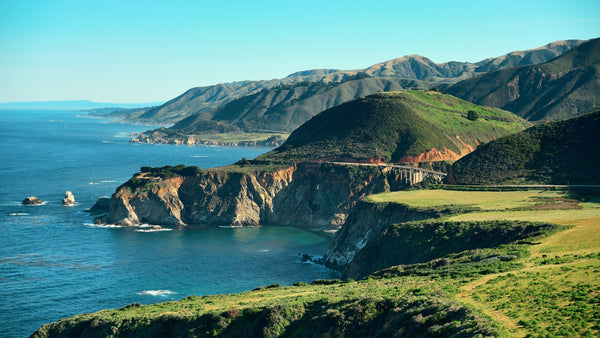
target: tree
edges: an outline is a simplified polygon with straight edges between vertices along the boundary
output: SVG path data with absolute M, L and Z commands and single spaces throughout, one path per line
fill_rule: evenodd
M 467 115 L 467 119 L 472 120 L 470 121 L 475 121 L 479 118 L 479 114 L 475 111 L 471 110 L 469 110 Z

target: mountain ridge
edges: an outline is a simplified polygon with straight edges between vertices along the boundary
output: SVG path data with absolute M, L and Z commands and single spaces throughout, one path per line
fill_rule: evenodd
M 546 121 L 564 119 L 593 111 L 600 108 L 600 39 L 593 39 L 573 48 L 559 57 L 545 63 L 498 70 L 459 82 L 447 89 L 448 93 L 477 104 L 495 107 L 511 111 L 520 116 L 532 121 Z
M 315 69 L 295 72 L 281 79 L 250 81 L 242 81 L 192 88 L 160 106 L 151 108 L 141 114 L 134 112 L 129 116 L 125 111 L 122 116 L 126 121 L 153 124 L 173 124 L 190 115 L 204 112 L 215 108 L 246 95 L 252 95 L 264 89 L 270 89 L 279 85 L 287 85 L 305 81 L 316 82 L 342 82 L 361 73 L 374 77 L 387 77 L 402 78 L 434 82 L 447 81 L 454 82 L 477 75 L 476 69 L 486 64 L 486 71 L 500 67 L 508 67 L 517 62 L 547 61 L 564 52 L 564 49 L 581 44 L 584 40 L 565 40 L 548 44 L 531 50 L 516 52 L 525 55 L 520 60 L 499 56 L 510 61 L 494 63 L 495 58 L 489 58 L 477 63 L 460 62 L 456 61 L 437 64 L 423 56 L 412 55 L 389 60 L 358 70 Z M 530 54 L 539 55 L 535 57 L 525 57 Z M 207 96 L 208 91 L 214 94 Z

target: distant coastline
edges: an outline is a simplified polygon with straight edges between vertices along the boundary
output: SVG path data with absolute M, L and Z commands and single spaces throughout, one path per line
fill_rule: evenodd
M 0 110 L 25 110 L 29 109 L 42 110 L 60 109 L 75 110 L 84 110 L 102 108 L 136 108 L 156 106 L 165 103 L 163 102 L 137 103 L 119 103 L 97 102 L 86 100 L 65 100 L 63 101 L 34 101 L 12 102 L 8 102 L 0 103 Z

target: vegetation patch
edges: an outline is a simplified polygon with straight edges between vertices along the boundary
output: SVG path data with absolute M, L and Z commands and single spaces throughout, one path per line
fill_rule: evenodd
M 539 336 L 575 336 L 592 337 L 600 335 L 600 286 L 598 282 L 600 278 L 600 262 L 597 257 L 573 264 L 554 266 L 543 269 L 512 273 L 494 278 L 484 284 L 477 287 L 472 296 L 475 300 L 486 303 L 510 317 L 532 335 Z
M 411 336 L 495 336 L 504 333 L 503 329 L 485 316 L 452 300 L 446 290 L 418 277 L 406 278 L 371 279 L 358 282 L 304 285 L 291 287 L 267 288 L 260 291 L 229 295 L 219 295 L 199 297 L 188 297 L 181 301 L 139 306 L 130 306 L 115 310 L 106 310 L 91 314 L 84 314 L 43 326 L 32 336 L 45 337 L 60 334 L 74 336 L 112 336 L 119 337 L 142 336 L 246 336 L 269 337 L 362 335 L 369 336 L 375 333 L 384 336 L 401 334 Z
M 368 200 L 375 202 L 388 202 L 405 204 L 412 207 L 423 208 L 427 208 L 447 206 L 449 201 L 453 203 L 449 205 L 470 207 L 485 211 L 515 209 L 525 210 L 534 209 L 543 209 L 539 206 L 560 203 L 564 202 L 568 204 L 570 208 L 575 208 L 578 202 L 568 197 L 566 192 L 562 191 L 529 190 L 519 191 L 462 191 L 438 189 L 440 190 L 420 190 L 404 191 L 385 193 L 369 196 Z M 561 203 L 557 208 L 563 206 Z
M 567 120 L 537 125 L 522 132 L 500 138 L 481 146 L 474 152 L 458 160 L 452 167 L 452 175 L 455 181 L 460 184 L 573 184 L 591 185 L 600 183 L 598 179 L 600 175 L 600 153 L 595 150 L 600 142 L 600 111 Z
M 347 102 L 325 111 L 314 117 L 292 133 L 284 145 L 258 158 L 261 159 L 298 160 L 320 159 L 355 160 L 381 159 L 386 162 L 401 162 L 407 156 L 419 156 L 434 149 L 439 152 L 445 152 L 448 157 L 450 153 L 459 154 L 470 151 L 477 145 L 524 129 L 529 123 L 506 111 L 478 106 L 451 96 L 432 91 L 401 91 L 375 94 Z M 479 117 L 475 120 L 468 120 L 469 111 L 476 112 Z
M 455 222 L 425 221 L 397 224 L 385 230 L 359 252 L 345 272 L 349 277 L 358 278 L 384 268 L 386 270 L 375 275 L 394 274 L 399 275 L 417 275 L 437 277 L 469 277 L 512 270 L 523 266 L 517 260 L 528 256 L 527 246 L 537 243 L 541 237 L 559 229 L 561 227 L 547 223 L 536 223 L 517 221 Z

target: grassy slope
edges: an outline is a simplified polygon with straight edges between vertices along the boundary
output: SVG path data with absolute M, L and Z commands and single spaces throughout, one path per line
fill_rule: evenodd
M 472 192 L 425 190 L 372 196 L 372 200 L 407 204 L 417 208 L 446 206 L 449 197 L 457 209 L 481 208 L 481 211 L 449 216 L 436 222 L 458 222 L 466 220 L 530 219 L 549 221 L 574 227 L 530 240 L 540 244 L 504 244 L 494 248 L 481 248 L 448 255 L 425 263 L 406 265 L 387 269 L 361 281 L 303 284 L 291 287 L 268 286 L 256 291 L 227 295 L 189 297 L 181 301 L 142 306 L 134 304 L 124 308 L 76 316 L 41 328 L 36 336 L 48 336 L 70 328 L 70 334 L 140 336 L 172 334 L 203 335 L 226 335 L 252 334 L 258 336 L 280 336 L 354 333 L 359 334 L 395 334 L 402 332 L 408 335 L 477 335 L 523 336 L 527 334 L 544 335 L 591 336 L 600 334 L 600 298 L 600 198 L 553 191 L 493 192 Z M 553 218 L 546 209 L 563 213 L 562 218 Z M 491 257 L 511 257 L 508 261 Z
M 600 176 L 600 154 L 597 150 L 600 140 L 600 111 L 567 120 L 537 125 L 519 133 L 498 139 L 480 147 L 474 152 L 457 161 L 452 168 L 453 176 L 457 183 L 464 184 L 515 184 L 532 183 L 555 184 L 597 184 Z
M 451 96 L 432 91 L 402 91 L 376 94 L 348 102 L 328 110 L 316 116 L 292 133 L 283 146 L 260 157 L 264 159 L 308 159 L 332 157 L 363 159 L 379 157 L 386 161 L 398 161 L 407 156 L 417 156 L 434 148 L 442 152 L 445 148 L 457 154 L 466 153 L 481 143 L 522 130 L 528 123 L 505 111 L 475 105 Z M 475 122 L 467 119 L 468 111 L 475 111 L 480 116 Z
M 479 310 L 488 315 L 509 330 L 511 336 L 536 335 L 592 336 L 600 334 L 600 281 L 600 198 L 556 191 L 487 192 L 427 190 L 421 191 L 402 192 L 373 196 L 372 200 L 397 202 L 417 207 L 435 207 L 446 206 L 449 200 L 454 201 L 453 206 L 479 207 L 481 211 L 449 216 L 444 220 L 450 222 L 512 220 L 525 220 L 539 222 L 549 222 L 572 227 L 538 240 L 539 244 L 527 247 L 529 254 L 519 260 L 523 267 L 513 271 L 486 275 L 461 283 L 460 290 L 456 295 L 455 300 Z

